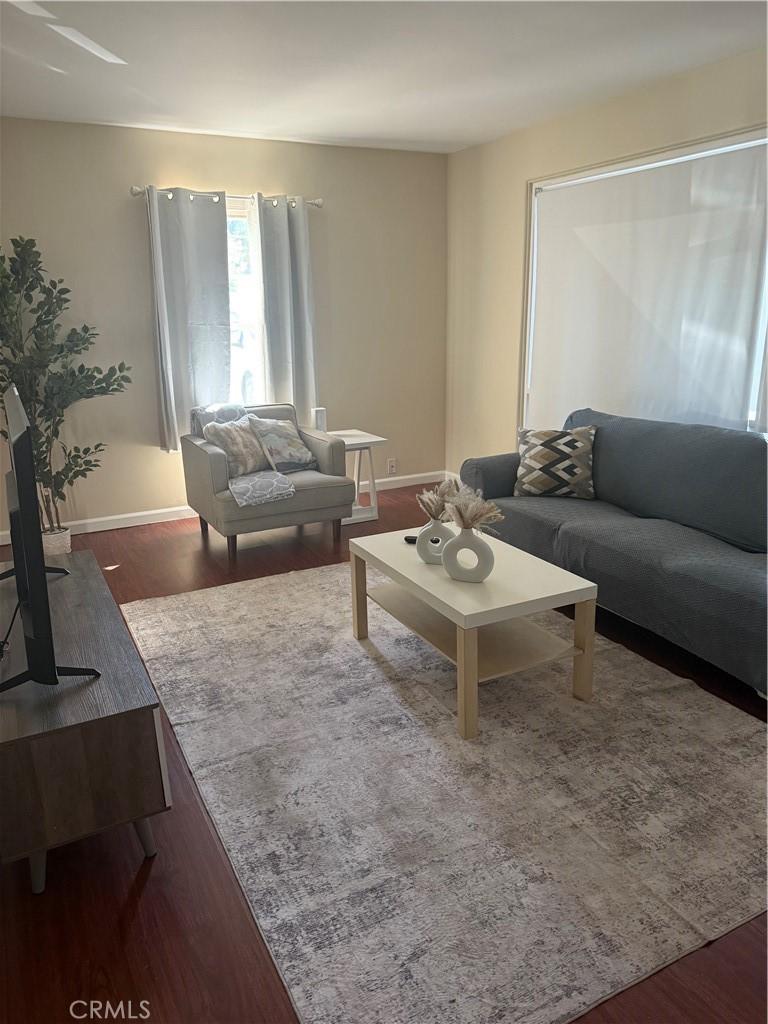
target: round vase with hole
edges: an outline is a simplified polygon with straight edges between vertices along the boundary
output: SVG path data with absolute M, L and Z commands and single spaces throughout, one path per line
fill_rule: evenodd
M 459 534 L 445 544 L 442 551 L 442 563 L 447 573 L 453 578 L 460 581 L 478 583 L 484 581 L 490 574 L 494 565 L 494 555 L 491 546 L 471 528 L 460 529 Z M 473 554 L 477 562 L 472 565 L 467 564 Z M 469 558 L 466 554 L 463 560 L 459 560 L 462 552 L 470 552 Z
M 424 526 L 418 535 L 416 545 L 417 554 L 427 564 L 442 564 L 442 553 L 446 544 L 455 537 L 455 533 L 450 527 L 440 520 L 433 519 Z

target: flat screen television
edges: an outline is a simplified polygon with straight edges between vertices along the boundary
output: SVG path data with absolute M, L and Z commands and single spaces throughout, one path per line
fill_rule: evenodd
M 27 666 L 26 670 L 0 682 L 0 692 L 29 681 L 56 686 L 60 676 L 80 675 L 98 677 L 99 673 L 92 669 L 56 665 L 48 595 L 47 574 L 68 575 L 68 569 L 61 567 L 46 567 L 44 558 L 31 428 L 16 387 L 12 384 L 3 395 L 12 468 L 6 475 L 6 490 L 8 502 L 13 563 L 13 569 L 0 574 L 0 580 L 15 578 L 18 602 L 10 624 L 0 640 L 0 660 L 5 652 L 16 615 L 20 615 L 23 633 Z

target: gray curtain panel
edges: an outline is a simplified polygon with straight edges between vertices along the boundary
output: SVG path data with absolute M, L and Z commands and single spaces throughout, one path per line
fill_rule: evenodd
M 186 430 L 192 407 L 228 401 L 230 382 L 230 331 L 226 207 L 225 194 L 199 195 L 182 188 L 158 189 L 150 185 L 146 188 L 155 301 L 157 350 L 160 383 L 161 447 L 166 450 L 178 450 L 180 433 Z
M 310 422 L 310 411 L 317 403 L 314 355 L 314 321 L 307 208 L 303 199 L 283 196 L 266 198 L 258 193 L 253 204 L 251 231 L 258 234 L 261 244 L 268 370 L 267 377 L 271 391 L 267 400 L 272 403 L 292 403 L 297 409 L 299 423 Z

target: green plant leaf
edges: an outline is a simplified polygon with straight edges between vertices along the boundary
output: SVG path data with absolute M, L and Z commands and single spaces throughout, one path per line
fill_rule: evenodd
M 61 437 L 68 409 L 77 402 L 123 392 L 131 381 L 124 361 L 103 371 L 100 366 L 74 365 L 73 360 L 91 349 L 99 334 L 88 325 L 65 327 L 62 320 L 70 305 L 70 289 L 63 286 L 63 279 L 47 276 L 36 241 L 18 236 L 10 240 L 11 253 L 0 251 L 0 394 L 12 383 L 16 385 L 30 421 L 37 479 L 41 489 L 42 506 L 46 525 L 53 529 L 56 521 L 56 505 L 66 499 L 66 490 L 100 466 L 100 460 L 93 457 L 106 449 L 103 444 L 68 448 Z M 6 432 L 0 428 L 0 436 L 7 437 Z

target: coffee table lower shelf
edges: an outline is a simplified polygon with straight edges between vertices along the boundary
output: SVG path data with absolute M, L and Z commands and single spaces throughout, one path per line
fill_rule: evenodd
M 597 587 L 592 583 L 496 540 L 497 578 L 489 588 L 452 581 L 435 566 L 422 563 L 404 549 L 405 530 L 350 540 L 352 634 L 358 641 L 368 638 L 368 602 L 369 598 L 456 664 L 458 732 L 463 739 L 475 739 L 478 729 L 478 684 L 566 657 L 572 661 L 572 694 L 575 699 L 588 702 L 592 696 L 592 671 Z M 557 608 L 570 604 L 574 605 L 573 641 L 555 636 L 526 617 L 536 611 Z M 368 587 L 367 562 L 386 577 L 388 581 Z M 514 586 L 504 581 L 515 580 Z
M 526 618 L 521 617 L 478 627 L 478 682 L 482 683 L 558 659 L 571 658 L 580 653 L 580 649 Z M 457 665 L 457 629 L 454 623 L 395 582 L 388 582 L 368 589 L 368 597 L 451 660 Z

